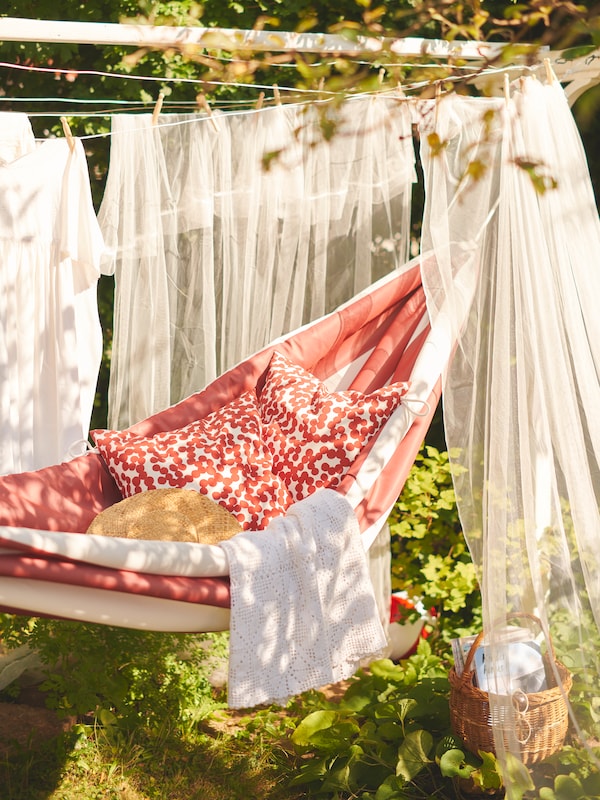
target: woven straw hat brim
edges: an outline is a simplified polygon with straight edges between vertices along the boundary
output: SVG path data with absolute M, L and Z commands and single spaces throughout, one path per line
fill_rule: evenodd
M 86 533 L 108 536 L 147 540 L 179 541 L 214 544 L 230 538 L 242 530 L 241 525 L 231 513 L 209 498 L 193 490 L 174 488 L 165 488 L 138 493 L 117 503 L 101 512 L 90 525 Z

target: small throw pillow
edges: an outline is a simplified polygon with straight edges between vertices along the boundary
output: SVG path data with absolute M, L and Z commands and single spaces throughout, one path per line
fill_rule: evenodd
M 173 488 L 140 492 L 109 507 L 96 516 L 86 531 L 90 534 L 146 540 L 176 541 L 214 544 L 230 538 L 242 530 L 236 518 L 217 503 L 193 490 Z
M 291 498 L 282 480 L 272 472 L 273 456 L 262 438 L 262 424 L 254 391 L 247 391 L 233 401 L 200 420 L 195 421 L 182 428 L 144 438 L 129 431 L 96 430 L 91 433 L 93 438 L 123 496 L 128 497 L 143 491 L 164 488 L 182 488 L 193 489 L 209 497 L 235 516 L 245 530 L 255 530 L 265 528 L 270 519 L 283 513 L 291 503 Z
M 394 383 L 369 394 L 354 391 L 332 392 L 313 375 L 275 351 L 271 359 L 259 400 L 260 412 L 266 427 L 264 437 L 273 454 L 273 470 L 285 483 L 294 501 L 297 502 L 320 488 L 335 488 L 366 444 L 376 435 L 392 413 L 400 404 L 409 387 L 408 383 Z

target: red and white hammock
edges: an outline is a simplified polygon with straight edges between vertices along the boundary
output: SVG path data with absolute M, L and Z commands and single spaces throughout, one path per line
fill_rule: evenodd
M 210 631 L 228 629 L 230 597 L 227 562 L 222 547 L 181 542 L 143 541 L 84 534 L 95 515 L 122 498 L 99 453 L 91 452 L 67 462 L 36 471 L 0 477 L 0 609 L 9 613 L 58 617 L 135 628 L 172 631 Z M 344 476 L 338 490 L 348 498 L 357 515 L 365 547 L 369 546 L 385 521 L 400 492 L 438 404 L 442 373 L 448 362 L 450 343 L 444 331 L 431 329 L 421 279 L 420 262 L 418 258 L 371 286 L 335 311 L 277 340 L 222 375 L 204 390 L 130 428 L 142 437 L 173 430 L 206 416 L 257 384 L 275 349 L 322 380 L 333 391 L 352 389 L 367 393 L 394 381 L 410 381 L 410 402 L 404 402 L 363 450 Z

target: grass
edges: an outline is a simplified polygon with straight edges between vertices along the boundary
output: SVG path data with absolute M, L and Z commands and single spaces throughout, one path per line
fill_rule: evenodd
M 357 798 L 356 787 L 366 781 L 365 775 L 351 773 L 342 792 L 336 787 L 316 786 L 324 776 L 336 781 L 344 764 L 356 766 L 356 737 L 363 737 L 368 759 L 371 751 L 380 753 L 377 762 L 393 775 L 393 753 L 389 753 L 389 731 L 378 736 L 373 730 L 403 708 L 402 691 L 410 691 L 418 677 L 421 682 L 447 668 L 429 653 L 431 646 L 428 639 L 399 672 L 382 662 L 377 671 L 375 666 L 350 684 L 359 691 L 344 699 L 346 711 L 356 711 L 361 720 L 372 709 L 371 729 L 361 722 L 351 743 L 339 724 L 330 726 L 301 759 L 291 743 L 291 733 L 312 711 L 336 707 L 347 685 L 330 687 L 326 692 L 307 692 L 283 708 L 273 707 L 241 712 L 225 710 L 223 689 L 212 689 L 209 697 L 190 694 L 203 704 L 193 709 L 172 703 L 176 695 L 164 696 L 148 685 L 146 700 L 155 701 L 162 714 L 151 714 L 144 704 L 145 713 L 115 717 L 102 712 L 94 717 L 86 714 L 60 737 L 22 738 L 7 751 L 8 741 L 37 727 L 29 715 L 18 731 L 18 706 L 3 719 L 4 735 L 0 736 L 0 800 L 300 800 L 309 796 L 305 787 L 291 788 L 290 783 L 303 767 L 312 789 L 322 798 Z M 588 755 L 580 748 L 566 747 L 539 772 L 541 792 L 526 793 L 532 800 L 600 798 L 600 776 Z M 430 792 L 427 769 L 399 794 L 377 793 L 377 797 L 436 797 L 456 800 L 465 794 L 445 773 L 444 788 Z M 184 676 L 199 680 L 198 689 L 206 690 L 201 674 L 202 661 Z M 429 729 L 438 731 L 439 716 L 427 694 L 428 714 L 435 713 L 435 720 L 429 720 Z M 329 761 L 328 753 L 335 753 L 337 768 L 321 770 L 319 759 Z M 369 777 L 368 786 L 385 788 L 379 772 Z M 397 708 L 386 707 L 392 689 L 399 691 Z M 58 684 L 62 690 L 75 680 L 72 672 Z M 566 780 L 578 791 L 568 795 L 561 791 Z M 40 726 L 49 710 L 39 708 Z M 139 693 L 146 684 L 144 680 L 135 684 Z M 12 711 L 6 702 L 0 710 Z M 93 723 L 102 716 L 104 724 Z M 316 760 L 310 767 L 311 752 Z
M 294 768 L 294 757 L 287 747 L 286 737 L 291 721 L 291 715 L 274 709 L 262 709 L 246 717 L 220 712 L 203 722 L 198 729 L 183 736 L 166 725 L 159 731 L 136 730 L 126 735 L 122 731 L 78 725 L 61 737 L 14 750 L 0 759 L 0 800 L 133 800 L 268 800 L 295 800 L 305 795 L 287 788 L 287 781 Z
M 209 678 L 226 664 L 228 636 L 216 634 L 178 637 L 39 619 L 33 628 L 23 619 L 4 617 L 4 633 L 23 625 L 25 641 L 31 636 L 44 662 L 51 665 L 44 681 L 34 692 L 34 699 L 25 696 L 15 683 L 0 698 L 0 800 L 196 800 L 294 800 L 305 795 L 290 790 L 286 785 L 296 766 L 288 736 L 296 719 L 292 704 L 286 711 L 278 707 L 256 709 L 249 713 L 226 711 L 225 689 Z M 64 735 L 57 736 L 57 714 L 77 720 Z M 60 653 L 69 653 L 69 659 L 60 659 Z

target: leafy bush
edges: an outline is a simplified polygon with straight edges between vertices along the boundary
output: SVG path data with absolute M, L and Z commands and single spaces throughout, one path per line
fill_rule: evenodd
M 306 786 L 309 796 L 323 800 L 409 800 L 420 798 L 447 800 L 472 796 L 504 796 L 503 777 L 497 760 L 493 753 L 471 754 L 450 730 L 449 711 L 449 687 L 445 660 L 433 654 L 428 640 L 420 640 L 416 654 L 397 664 L 387 660 L 375 661 L 368 672 L 362 671 L 357 674 L 339 704 L 313 701 L 310 713 L 301 721 L 292 735 L 292 741 L 301 757 L 297 775 L 291 780 L 291 786 Z M 580 747 L 566 745 L 561 751 L 528 769 L 508 754 L 506 767 L 511 786 L 510 800 L 600 800 L 600 775 L 596 766 L 600 748 L 593 754 Z
M 37 652 L 44 665 L 46 679 L 40 688 L 46 693 L 48 706 L 57 710 L 62 714 L 92 720 L 114 730 L 126 731 L 138 728 L 157 730 L 166 724 L 170 729 L 183 731 L 207 716 L 218 706 L 209 678 L 216 665 L 227 654 L 227 640 L 224 634 L 183 635 L 135 630 L 60 620 L 38 619 L 0 615 L 0 638 L 8 647 L 26 643 Z
M 437 620 L 435 636 L 446 642 L 453 638 L 481 630 L 481 599 L 475 570 L 461 529 L 452 482 L 452 469 L 447 452 L 442 452 L 426 444 L 418 456 L 408 477 L 401 495 L 393 509 L 389 519 L 392 547 L 392 590 L 405 592 L 413 600 L 420 600 L 427 609 L 434 609 Z
M 369 672 L 359 672 L 339 704 L 324 704 L 323 708 L 312 712 L 299 724 L 292 736 L 292 740 L 299 752 L 305 756 L 291 785 L 306 785 L 311 795 L 317 798 L 359 798 L 363 800 L 406 800 L 426 797 L 455 798 L 455 782 L 469 779 L 473 786 L 499 787 L 501 782 L 494 756 L 488 755 L 479 759 L 464 752 L 460 743 L 450 732 L 447 669 L 442 659 L 433 655 L 428 641 L 421 640 L 416 654 L 397 665 L 387 659 L 372 663 Z

